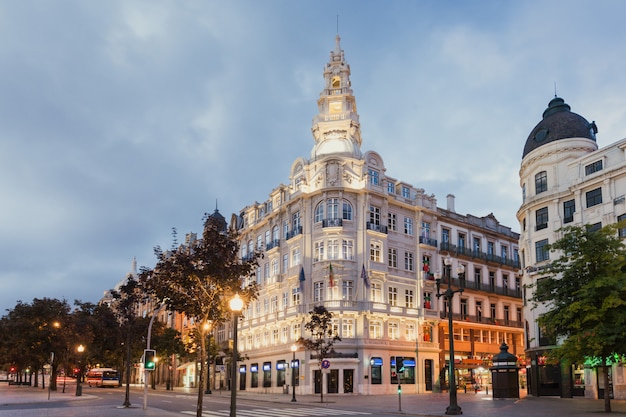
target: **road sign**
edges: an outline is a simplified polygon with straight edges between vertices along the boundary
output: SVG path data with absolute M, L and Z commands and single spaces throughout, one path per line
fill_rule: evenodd
M 322 361 L 322 365 L 321 363 L 323 369 L 328 369 L 330 366 L 330 361 L 325 359 L 325 360 Z

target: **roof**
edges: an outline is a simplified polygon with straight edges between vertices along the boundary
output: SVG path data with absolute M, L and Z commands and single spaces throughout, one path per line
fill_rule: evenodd
M 583 117 L 575 113 L 571 112 L 571 108 L 562 98 L 554 97 L 549 103 L 543 114 L 542 120 L 537 124 L 528 137 L 525 145 L 522 158 L 534 150 L 544 145 L 558 140 L 572 138 L 586 138 L 596 142 L 595 134 L 597 131 L 597 127 L 594 122 L 590 123 Z

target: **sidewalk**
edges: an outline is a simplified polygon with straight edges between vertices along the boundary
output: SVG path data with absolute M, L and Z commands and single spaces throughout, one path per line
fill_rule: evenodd
M 76 398 L 74 386 L 67 388 L 65 394 L 60 391 L 50 393 L 48 400 L 48 390 L 24 386 L 8 386 L 0 383 L 0 417 L 15 417 L 64 416 L 70 415 L 83 417 L 102 416 L 113 417 L 118 416 L 133 417 L 137 416 L 160 417 L 180 416 L 180 413 L 169 412 L 149 406 L 147 410 L 143 410 L 141 401 L 137 401 L 138 387 L 133 387 L 134 404 L 129 408 L 105 406 L 99 406 L 90 401 L 86 401 L 85 407 L 77 403 L 98 397 L 84 392 L 82 396 Z M 551 397 L 512 399 L 495 399 L 483 393 L 458 393 L 458 403 L 465 417 L 518 417 L 537 416 L 546 417 L 557 416 L 580 417 L 593 417 L 604 411 L 603 400 L 597 400 L 580 398 L 566 399 Z M 324 395 L 324 404 L 320 404 L 320 395 L 304 395 L 296 396 L 297 406 L 326 407 L 333 409 L 345 409 L 358 410 L 381 414 L 397 414 L 419 416 L 443 416 L 449 403 L 448 393 L 430 393 L 428 394 L 403 394 L 400 401 L 397 394 L 364 396 L 360 395 Z M 291 403 L 292 396 L 287 394 L 263 394 L 246 391 L 238 391 L 237 398 L 274 403 Z M 41 402 L 68 401 L 76 402 L 70 408 L 48 409 L 42 414 Z M 626 401 L 611 400 L 613 415 L 626 415 Z M 4 406 L 16 404 L 37 404 L 37 408 L 14 410 L 6 410 Z M 193 395 L 197 394 L 194 389 L 177 388 L 173 393 Z M 231 394 L 227 391 L 220 392 L 213 391 L 212 397 L 228 398 Z M 163 395 L 173 392 L 159 389 L 150 391 L 150 395 Z

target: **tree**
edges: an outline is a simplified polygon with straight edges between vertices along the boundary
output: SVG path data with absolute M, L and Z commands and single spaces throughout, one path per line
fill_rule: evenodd
M 534 308 L 539 304 L 544 304 L 548 311 L 541 315 L 537 321 L 548 334 L 560 342 L 551 354 L 557 359 L 568 362 L 594 361 L 604 369 L 604 379 L 605 393 L 604 398 L 605 412 L 612 412 L 608 390 L 608 369 L 613 357 L 622 357 L 626 352 L 626 250 L 618 231 L 626 225 L 619 223 L 606 226 L 596 232 L 588 226 L 572 226 L 561 229 L 564 236 L 549 246 L 550 250 L 558 252 L 561 256 L 550 264 L 544 277 L 537 281 L 533 298 Z
M 320 372 L 321 382 L 323 382 L 322 365 L 323 361 L 329 357 L 335 343 L 342 340 L 333 329 L 332 323 L 333 313 L 328 311 L 325 306 L 319 305 L 313 308 L 309 313 L 310 317 L 304 328 L 311 334 L 312 338 L 308 339 L 302 338 L 298 339 L 297 344 L 308 350 L 316 352 L 316 357 L 318 361 L 318 367 Z M 323 387 L 320 391 L 321 397 L 321 402 L 323 402 Z
M 159 247 L 155 248 L 157 263 L 153 270 L 142 268 L 141 279 L 150 296 L 167 305 L 169 310 L 183 313 L 199 326 L 210 321 L 215 325 L 223 322 L 231 316 L 227 302 L 238 292 L 246 304 L 257 297 L 257 288 L 254 283 L 244 287 L 242 278 L 250 276 L 258 264 L 257 259 L 261 253 L 255 253 L 245 259 L 241 259 L 239 248 L 238 233 L 233 223 L 228 229 L 224 218 L 217 210 L 211 215 L 205 217 L 202 239 L 193 241 L 167 252 L 162 251 Z M 206 357 L 205 338 L 200 336 L 196 343 L 201 365 L 198 388 L 197 417 L 201 417 Z M 197 337 L 203 332 L 196 332 Z
M 139 282 L 132 274 L 128 274 L 125 283 L 120 286 L 119 290 L 110 290 L 114 301 L 111 306 L 120 324 L 124 338 L 124 346 L 126 351 L 125 368 L 123 375 L 125 376 L 126 384 L 125 399 L 123 405 L 125 407 L 130 407 L 130 377 L 133 347 L 133 344 L 137 344 L 138 335 L 144 335 L 147 325 L 143 319 L 137 316 L 136 311 L 138 304 L 146 299 L 143 289 L 139 284 Z

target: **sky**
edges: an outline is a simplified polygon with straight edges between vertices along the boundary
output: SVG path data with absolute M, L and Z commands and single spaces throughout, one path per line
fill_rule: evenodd
M 288 183 L 291 164 L 299 157 L 308 158 L 314 142 L 310 129 L 323 83 L 323 71 L 338 32 L 348 64 L 362 130 L 362 151 L 374 150 L 382 156 L 389 176 L 436 195 L 439 207 L 446 207 L 446 194 L 456 195 L 456 212 L 483 217 L 491 213 L 504 225 L 520 231 L 515 214 L 522 200 L 518 174 L 525 141 L 555 93 L 572 106 L 572 111 L 599 125 L 598 144 L 601 148 L 626 137 L 626 24 L 626 2 L 618 0 L 426 1 L 390 0 L 299 1 L 127 0 L 87 1 L 0 0 L 0 316 L 20 302 L 46 297 L 95 303 L 128 274 L 134 257 L 139 266 L 155 266 L 154 246 L 170 247 L 174 227 L 182 240 L 187 232 L 201 232 L 203 216 L 217 207 L 226 218 L 255 202 L 265 201 L 274 187 Z

